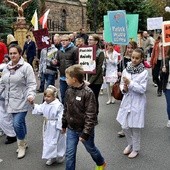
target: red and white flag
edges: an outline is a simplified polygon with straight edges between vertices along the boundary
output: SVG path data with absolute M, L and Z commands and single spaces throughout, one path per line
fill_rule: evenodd
M 39 21 L 42 26 L 42 28 L 47 28 L 47 18 L 50 11 L 50 9 L 48 9 L 44 14 L 39 20 Z

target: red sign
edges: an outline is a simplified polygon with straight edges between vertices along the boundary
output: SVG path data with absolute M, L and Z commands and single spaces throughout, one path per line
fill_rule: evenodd
M 34 31 L 33 30 L 33 34 L 35 38 L 35 39 L 38 49 L 41 49 L 50 47 L 51 45 L 49 34 L 47 28 L 43 28 L 45 29 L 41 29 Z

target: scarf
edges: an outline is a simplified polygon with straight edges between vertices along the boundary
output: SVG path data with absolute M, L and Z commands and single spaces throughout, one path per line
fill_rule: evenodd
M 16 70 L 20 68 L 23 64 L 24 61 L 22 57 L 16 65 L 12 65 L 12 61 L 11 61 L 8 63 L 7 68 L 10 72 L 12 74 L 14 74 Z
M 131 62 L 126 68 L 127 72 L 133 74 L 139 73 L 143 72 L 145 68 L 143 64 L 143 63 L 138 64 L 137 66 L 133 66 Z

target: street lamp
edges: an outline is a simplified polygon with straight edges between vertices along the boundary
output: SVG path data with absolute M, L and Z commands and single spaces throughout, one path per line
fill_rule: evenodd
M 166 6 L 165 9 L 166 12 L 170 12 L 170 7 L 168 6 Z
M 86 6 L 86 4 L 87 0 L 79 0 L 80 4 L 81 2 L 82 14 L 82 29 L 84 26 L 84 22 L 85 24 L 84 19 L 85 21 L 84 16 L 84 6 Z
M 170 3 L 170 0 L 166 0 L 166 2 L 168 6 L 165 7 L 165 11 L 168 12 L 170 12 L 170 6 L 169 8 Z

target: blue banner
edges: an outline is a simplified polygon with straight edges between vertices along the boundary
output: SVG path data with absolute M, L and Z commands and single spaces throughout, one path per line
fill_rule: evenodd
M 111 29 L 112 40 L 113 44 L 126 45 L 130 42 L 129 41 L 127 29 L 127 25 L 126 12 L 123 10 L 119 10 L 117 11 L 108 11 L 109 20 Z

